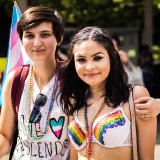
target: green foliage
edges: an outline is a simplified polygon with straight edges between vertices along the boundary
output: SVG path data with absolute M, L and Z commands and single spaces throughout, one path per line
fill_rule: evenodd
M 81 1 L 77 0 L 54 0 L 53 3 L 56 7 L 60 11 L 66 22 L 66 24 L 73 25 L 77 24 L 76 25 L 80 27 L 83 27 L 87 25 L 96 25 L 104 27 L 114 27 L 129 26 L 133 26 L 138 27 L 142 25 L 141 23 L 143 14 L 143 2 L 142 2 L 138 0 L 109 0 L 100 0 L 102 1 L 96 0 L 85 0 Z M 36 2 L 39 4 L 46 3 L 47 0 L 40 0 Z
M 64 18 L 67 25 L 70 26 L 75 26 L 83 27 L 87 25 L 97 25 L 103 27 L 139 27 L 139 28 L 143 27 L 144 4 L 144 1 L 134 0 L 82 0 L 84 1 L 76 0 L 30 0 L 30 2 L 34 5 L 49 5 L 55 7 L 61 13 Z M 12 7 L 13 5 L 13 1 L 9 0 L 0 0 L 0 4 L 3 4 L 5 9 L 9 16 L 10 14 L 11 16 L 12 9 L 7 9 Z M 153 6 L 154 10 L 153 15 L 157 17 L 158 14 L 159 16 L 160 4 L 159 0 L 154 0 L 153 2 Z

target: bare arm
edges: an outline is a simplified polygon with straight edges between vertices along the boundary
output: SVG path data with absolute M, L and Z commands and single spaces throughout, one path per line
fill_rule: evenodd
M 73 146 L 71 142 L 70 143 L 70 160 L 74 159 L 72 160 L 78 160 L 78 154 L 76 153 L 78 153 L 74 146 Z
M 143 119 L 143 116 L 142 115 L 146 114 L 147 116 L 147 118 L 143 120 L 148 120 L 148 119 L 156 117 L 160 112 L 160 99 L 155 99 L 151 97 L 146 96 L 144 97 L 138 98 L 135 102 L 136 112 L 139 117 Z
M 156 118 L 149 119 L 148 121 L 145 121 L 141 118 L 137 116 L 136 117 L 137 132 L 138 142 L 138 147 L 139 159 L 142 160 L 154 160 L 154 151 L 156 140 L 156 134 L 157 122 Z M 141 97 L 147 96 L 148 97 L 149 97 L 149 93 L 148 93 L 147 89 L 141 86 L 135 86 L 133 93 L 134 97 L 135 100 Z
M 5 83 L 3 90 L 2 98 L 3 100 L 2 104 L 2 108 L 0 118 L 0 157 L 1 157 L 7 153 L 9 151 L 12 140 L 13 132 L 14 134 L 15 122 L 15 117 L 11 102 L 11 90 L 13 75 L 13 73 L 11 73 L 8 77 Z

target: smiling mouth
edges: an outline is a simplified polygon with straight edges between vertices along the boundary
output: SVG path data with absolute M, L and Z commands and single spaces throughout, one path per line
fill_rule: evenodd
M 91 74 L 85 74 L 86 77 L 91 78 L 95 77 L 100 73 L 95 73 Z
M 44 50 L 33 50 L 33 52 L 37 52 L 37 53 L 46 51 Z

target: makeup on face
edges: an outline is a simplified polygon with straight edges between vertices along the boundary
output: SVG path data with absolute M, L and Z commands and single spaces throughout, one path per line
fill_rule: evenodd
M 82 56 L 84 55 L 79 52 L 77 54 L 75 52 L 75 63 L 81 63 L 82 64 L 86 62 L 91 58 L 91 61 L 92 59 L 93 63 L 95 62 L 99 62 L 100 61 L 102 65 L 107 65 L 107 63 L 111 62 L 109 60 L 109 58 L 108 60 L 104 53 L 100 52 L 98 52 L 92 55 L 87 57 L 88 56 Z

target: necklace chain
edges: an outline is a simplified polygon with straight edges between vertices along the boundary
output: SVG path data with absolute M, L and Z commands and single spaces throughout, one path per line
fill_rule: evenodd
M 86 147 L 86 153 L 85 158 L 86 156 L 88 160 L 91 155 L 92 151 L 92 144 L 93 128 L 93 124 L 98 115 L 101 111 L 102 110 L 105 103 L 104 102 L 104 98 L 103 100 L 100 107 L 96 113 L 97 114 L 93 113 L 96 114 L 92 116 L 92 119 L 90 127 L 89 128 L 88 118 L 88 114 L 87 105 L 84 106 L 84 122 L 85 120 L 84 124 L 85 122 L 86 136 L 87 140 Z M 86 97 L 86 105 L 87 103 L 87 95 Z
M 39 126 L 40 132 L 43 134 L 38 137 L 34 136 L 32 132 L 31 125 L 32 124 L 28 123 L 28 128 L 31 138 L 32 136 L 35 140 L 39 140 L 42 139 L 47 132 L 48 132 L 49 126 L 49 121 L 52 109 L 53 109 L 53 104 L 55 99 L 56 93 L 58 86 L 58 68 L 56 68 L 55 77 L 53 89 L 51 97 L 51 99 L 47 115 L 46 120 L 45 127 L 44 125 L 44 130 L 43 132 L 40 126 L 40 122 L 39 121 Z M 33 93 L 33 67 L 32 65 L 31 72 L 29 82 L 29 96 L 28 111 L 28 120 L 31 112 L 30 110 L 31 104 L 32 103 L 34 102 Z

